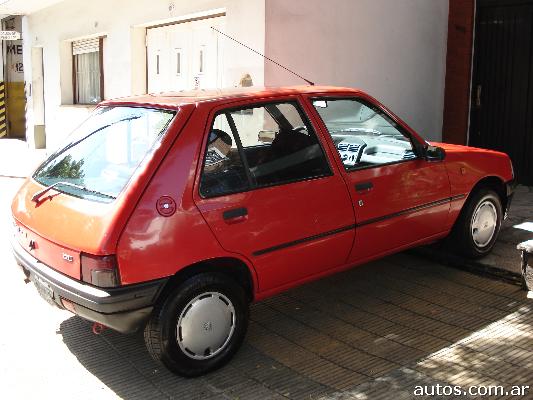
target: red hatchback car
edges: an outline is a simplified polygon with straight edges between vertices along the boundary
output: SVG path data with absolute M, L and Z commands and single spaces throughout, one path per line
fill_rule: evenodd
M 18 263 L 45 299 L 82 317 L 125 333 L 143 329 L 148 352 L 171 370 L 185 376 L 196 376 L 221 366 L 231 358 L 245 337 L 249 304 L 311 280 L 367 262 L 372 259 L 450 236 L 458 251 L 469 257 L 480 257 L 491 251 L 512 197 L 513 168 L 509 157 L 503 153 L 454 145 L 429 144 L 380 103 L 362 91 L 346 88 L 308 86 L 292 88 L 202 91 L 144 96 L 103 102 L 58 151 L 51 155 L 24 184 L 12 202 L 14 225 L 13 250 Z

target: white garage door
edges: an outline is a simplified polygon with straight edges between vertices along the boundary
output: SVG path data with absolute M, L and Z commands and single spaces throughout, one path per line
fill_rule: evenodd
M 147 56 L 148 78 L 148 91 L 152 93 L 200 88 L 217 88 L 222 86 L 222 47 L 223 39 L 211 27 L 224 31 L 225 16 L 147 29 Z

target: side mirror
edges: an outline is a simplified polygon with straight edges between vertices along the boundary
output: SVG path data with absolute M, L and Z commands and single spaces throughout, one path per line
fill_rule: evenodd
M 425 157 L 425 159 L 429 162 L 433 162 L 442 161 L 446 158 L 446 153 L 444 149 L 440 147 L 428 145 L 425 149 L 424 153 Z

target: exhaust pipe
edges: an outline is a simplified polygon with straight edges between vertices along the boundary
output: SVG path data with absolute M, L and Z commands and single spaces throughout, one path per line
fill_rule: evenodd
M 93 334 L 98 335 L 100 335 L 107 327 L 104 325 L 100 323 L 96 322 L 94 322 L 92 328 L 92 330 Z

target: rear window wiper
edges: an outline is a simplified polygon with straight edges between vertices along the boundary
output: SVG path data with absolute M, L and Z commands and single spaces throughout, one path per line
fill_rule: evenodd
M 75 188 L 81 190 L 85 192 L 91 193 L 102 196 L 108 198 L 115 199 L 116 197 L 108 194 L 89 189 L 83 186 L 67 182 L 60 181 L 53 184 L 34 194 L 31 199 L 33 202 L 38 203 L 41 197 L 49 191 L 57 186 L 66 186 Z

